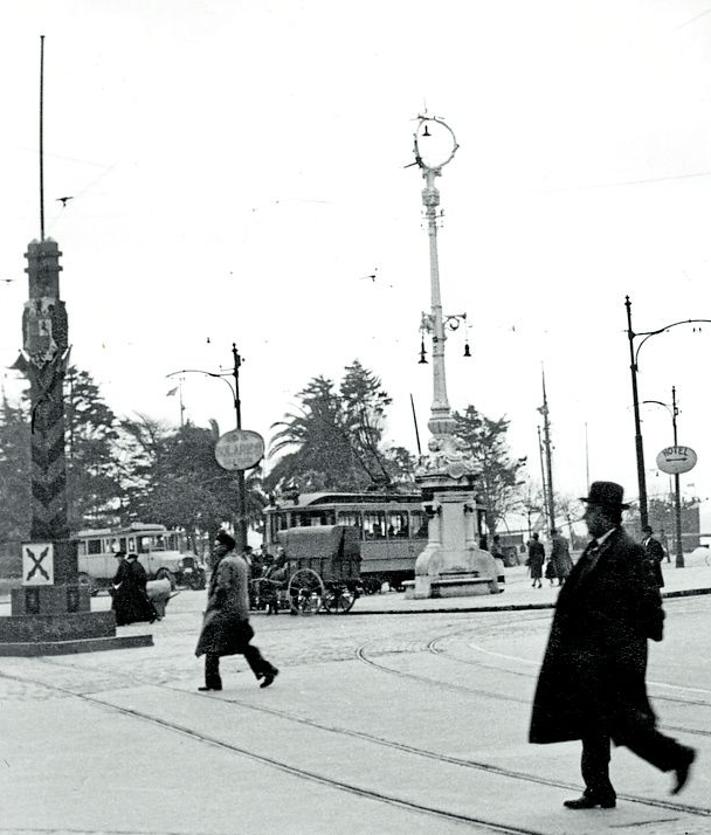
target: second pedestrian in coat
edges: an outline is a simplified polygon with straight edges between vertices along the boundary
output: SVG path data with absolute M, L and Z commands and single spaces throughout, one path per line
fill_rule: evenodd
M 263 658 L 258 648 L 249 643 L 255 635 L 249 622 L 248 593 L 249 570 L 245 558 L 234 552 L 235 541 L 225 530 L 217 534 L 212 573 L 208 589 L 208 600 L 201 632 L 195 653 L 199 657 L 205 654 L 205 684 L 197 689 L 202 691 L 221 690 L 220 657 L 242 653 L 256 678 L 261 681 L 260 687 L 267 687 L 272 684 L 279 670 Z

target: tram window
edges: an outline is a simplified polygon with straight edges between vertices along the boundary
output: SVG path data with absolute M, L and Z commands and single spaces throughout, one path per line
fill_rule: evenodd
M 380 539 L 384 538 L 386 529 L 385 524 L 385 513 L 382 511 L 363 512 L 363 519 L 364 537 L 367 539 Z
M 337 514 L 337 523 L 341 525 L 346 525 L 356 527 L 359 532 L 359 537 L 362 538 L 362 531 L 363 533 L 361 515 L 359 511 L 339 511 Z
M 119 549 L 122 551 L 126 551 L 126 537 L 120 537 L 119 542 Z
M 151 550 L 158 551 L 166 551 L 166 545 L 164 536 L 159 534 L 154 539 L 152 545 Z
M 133 537 L 129 537 L 128 540 L 128 551 L 131 552 L 135 552 L 136 548 L 135 542 L 135 538 Z
M 87 541 L 87 553 L 90 555 L 96 555 L 102 553 L 102 544 L 100 539 L 92 539 Z
M 151 544 L 151 536 L 141 536 L 137 538 L 137 553 L 149 553 Z
M 388 538 L 405 538 L 409 536 L 408 517 L 406 512 L 389 512 L 387 515 L 387 534 Z
M 428 538 L 428 524 L 425 515 L 422 511 L 411 511 L 413 538 Z

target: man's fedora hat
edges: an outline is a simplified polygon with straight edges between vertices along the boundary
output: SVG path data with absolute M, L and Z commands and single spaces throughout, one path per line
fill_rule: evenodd
M 589 490 L 589 495 L 586 497 L 580 497 L 580 500 L 586 503 L 600 505 L 622 509 L 628 509 L 630 505 L 622 502 L 624 490 L 622 486 L 614 482 L 596 481 L 591 484 Z

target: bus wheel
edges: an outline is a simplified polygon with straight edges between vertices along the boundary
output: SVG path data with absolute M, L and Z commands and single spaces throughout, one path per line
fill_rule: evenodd
M 160 568 L 156 574 L 156 579 L 167 579 L 170 583 L 171 592 L 175 590 L 177 585 L 175 575 L 168 569 L 164 568 Z
M 79 573 L 77 580 L 80 587 L 83 587 L 88 589 L 91 596 L 96 595 L 98 591 L 94 583 L 91 578 L 88 574 L 81 572 L 83 573 Z

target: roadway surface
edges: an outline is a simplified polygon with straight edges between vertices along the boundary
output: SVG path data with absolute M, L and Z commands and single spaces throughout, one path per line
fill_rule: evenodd
M 613 752 L 612 774 L 619 796 L 617 809 L 574 812 L 562 808 L 563 800 L 580 794 L 579 743 L 532 747 L 526 741 L 532 694 L 552 614 L 551 609 L 460 611 L 467 604 L 490 605 L 493 598 L 440 601 L 441 612 L 422 613 L 405 607 L 434 601 L 405 601 L 395 593 L 359 600 L 352 615 L 300 617 L 254 615 L 255 642 L 282 671 L 272 688 L 260 690 L 240 657 L 222 660 L 224 691 L 210 694 L 197 693 L 203 666 L 193 654 L 206 592 L 183 591 L 170 602 L 164 622 L 121 627 L 119 634 L 153 632 L 155 647 L 55 657 L 0 659 L 0 833 L 114 833 L 118 835 L 197 833 L 426 833 L 483 832 L 551 834 L 648 833 L 671 835 L 711 833 L 711 782 L 705 764 L 711 760 L 711 595 L 668 599 L 665 642 L 650 645 L 649 684 L 662 729 L 700 750 L 688 788 L 676 798 L 668 795 L 672 780 L 620 748 Z M 507 570 L 507 589 L 495 602 L 552 604 L 556 589 L 532 590 L 521 569 Z M 711 567 L 669 570 L 668 587 L 711 587 Z M 93 600 L 96 609 L 108 606 L 107 597 Z

